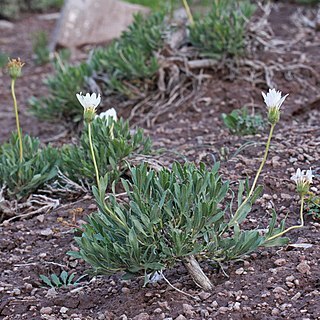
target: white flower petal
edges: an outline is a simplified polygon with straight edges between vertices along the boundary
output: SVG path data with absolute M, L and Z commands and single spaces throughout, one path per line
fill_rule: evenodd
M 115 109 L 113 108 L 112 108 L 108 110 L 99 114 L 98 117 L 103 118 L 108 118 L 110 115 L 111 119 L 112 117 L 114 121 L 117 121 L 117 114 Z
M 266 95 L 263 91 L 262 94 L 265 103 L 268 109 L 269 108 L 275 108 L 280 109 L 281 106 L 285 100 L 288 95 L 288 94 L 283 97 L 281 97 L 282 95 L 281 91 L 277 91 L 274 89 L 269 89 L 269 90 Z
M 83 107 L 85 109 L 91 108 L 95 109 L 99 105 L 101 101 L 101 97 L 100 94 L 92 93 L 92 95 L 91 96 L 88 92 L 84 97 L 82 94 L 82 92 L 78 93 L 80 94 L 76 94 L 76 96 L 80 103 Z

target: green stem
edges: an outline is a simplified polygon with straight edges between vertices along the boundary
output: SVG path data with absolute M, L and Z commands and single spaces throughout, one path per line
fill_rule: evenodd
M 16 119 L 16 123 L 18 136 L 19 142 L 19 157 L 21 163 L 23 159 L 23 148 L 21 132 L 19 118 L 17 102 L 15 94 L 15 79 L 12 79 L 11 84 L 11 91 L 14 104 L 15 115 Z
M 265 164 L 267 159 L 268 154 L 270 147 L 271 140 L 275 126 L 277 124 L 272 124 L 270 130 L 268 138 L 265 149 L 264 155 L 262 161 L 258 170 L 251 188 L 249 194 L 238 208 L 235 213 L 232 220 L 231 219 L 232 224 L 234 220 L 236 220 L 237 215 L 240 210 L 243 206 L 247 203 L 254 192 L 258 179 Z M 223 229 L 225 229 L 228 227 L 226 226 L 227 227 Z M 230 224 L 229 222 L 228 226 Z
M 251 188 L 248 196 L 247 199 L 250 198 L 253 193 L 259 177 L 264 166 L 266 162 L 270 146 L 271 140 L 275 126 L 277 124 L 272 124 L 270 129 L 269 136 L 267 142 L 263 159 L 258 170 L 255 178 Z
M 301 221 L 300 225 L 292 226 L 281 232 L 267 239 L 266 238 L 266 242 L 277 238 L 283 235 L 289 231 L 300 228 L 304 226 L 303 210 L 304 204 L 304 195 L 302 195 L 301 198 L 300 215 L 300 221 Z
M 194 20 L 189 6 L 187 2 L 187 0 L 182 0 L 184 6 L 188 17 L 189 21 L 191 25 L 194 25 Z
M 110 129 L 110 136 L 113 141 L 114 138 L 114 122 L 112 122 Z
M 100 191 L 100 178 L 98 169 L 96 161 L 96 159 L 93 146 L 92 139 L 91 124 L 89 121 L 88 126 L 88 132 L 90 148 L 93 162 L 95 170 L 96 178 L 97 182 L 97 186 Z

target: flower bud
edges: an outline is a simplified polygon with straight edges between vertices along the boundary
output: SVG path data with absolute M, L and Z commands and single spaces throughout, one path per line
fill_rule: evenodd
M 25 63 L 22 63 L 20 59 L 21 58 L 16 58 L 18 59 L 9 59 L 7 66 L 9 73 L 10 77 L 14 80 L 21 76 L 21 70 Z
M 277 123 L 278 121 L 279 123 L 280 117 L 280 109 L 279 109 L 275 107 L 273 108 L 269 108 L 268 111 L 268 119 L 269 123 L 273 125 Z
M 91 123 L 94 119 L 96 116 L 96 112 L 95 108 L 87 108 L 85 109 L 84 110 L 84 121 L 87 123 Z

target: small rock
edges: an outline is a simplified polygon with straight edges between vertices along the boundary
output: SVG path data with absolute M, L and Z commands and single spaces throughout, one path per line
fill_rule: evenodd
M 44 220 L 45 216 L 42 214 L 43 215 L 38 215 L 36 218 L 38 221 L 42 223 Z
M 204 291 L 200 293 L 199 296 L 201 299 L 201 300 L 205 300 L 209 298 L 211 295 L 212 294 L 208 292 L 204 292 Z
M 186 316 L 188 316 L 192 317 L 194 313 L 193 309 L 194 309 L 192 305 L 187 304 L 183 304 L 183 311 Z
M 49 236 L 53 234 L 53 230 L 52 232 L 51 228 L 47 228 L 45 229 L 40 231 L 40 235 L 47 236 Z
M 286 277 L 286 281 L 293 282 L 295 278 L 292 274 L 291 276 Z
M 127 294 L 131 293 L 130 292 L 130 289 L 126 287 L 124 287 L 121 289 L 122 293 Z
M 162 313 L 162 309 L 160 308 L 156 308 L 153 312 L 153 313 L 158 314 Z
M 233 309 L 236 311 L 239 311 L 240 309 L 241 304 L 239 302 L 235 302 L 234 307 L 233 305 Z
M 217 310 L 221 313 L 225 313 L 229 311 L 229 308 L 227 307 L 221 307 Z
M 50 315 L 52 312 L 52 308 L 50 307 L 42 307 L 40 310 L 40 314 L 46 315 Z
M 299 292 L 295 294 L 291 299 L 291 300 L 296 301 L 301 297 L 301 293 Z
M 12 30 L 14 28 L 14 24 L 11 22 L 4 20 L 0 20 L 0 28 L 1 30 L 5 29 L 8 30 Z
M 65 307 L 61 307 L 60 309 L 60 313 L 62 314 L 66 314 L 69 309 Z
M 237 275 L 240 275 L 244 273 L 244 268 L 240 267 L 242 268 L 237 269 L 235 272 Z
M 96 204 L 90 204 L 88 207 L 89 210 L 96 210 L 97 208 Z
M 281 287 L 280 286 L 276 287 L 274 290 L 273 288 L 273 293 L 281 295 L 286 295 L 287 291 Z
M 31 283 L 24 283 L 24 286 L 25 290 L 29 292 L 32 291 L 33 287 Z
M 174 319 L 176 320 L 186 320 L 188 319 L 184 316 L 180 314 L 177 318 Z
M 17 288 L 15 288 L 15 290 L 14 288 L 12 292 L 14 296 L 17 296 L 21 294 L 21 290 Z
M 287 262 L 285 259 L 281 258 L 276 260 L 275 259 L 274 264 L 277 266 L 284 266 Z
M 213 309 L 217 309 L 219 305 L 217 301 L 213 301 L 211 304 L 211 306 Z
M 134 320 L 149 320 L 150 318 L 150 316 L 146 313 L 141 313 L 139 314 L 132 319 Z
M 302 261 L 297 267 L 297 269 L 300 273 L 305 274 L 310 274 L 310 266 L 306 263 L 308 262 Z
M 292 198 L 292 196 L 288 194 L 282 193 L 281 194 L 281 198 L 285 200 L 291 200 Z
M 58 294 L 56 290 L 54 289 L 56 288 L 51 288 L 47 291 L 47 295 L 46 293 L 45 297 L 50 298 L 55 298 Z
M 275 308 L 273 308 L 271 312 L 272 315 L 275 316 L 279 315 L 280 311 L 279 309 Z

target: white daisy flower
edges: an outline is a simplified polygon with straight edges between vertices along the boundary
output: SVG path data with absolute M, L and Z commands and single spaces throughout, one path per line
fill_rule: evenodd
M 291 178 L 296 184 L 297 186 L 297 191 L 302 194 L 308 193 L 310 185 L 312 183 L 312 179 L 314 176 L 311 169 L 307 170 L 301 170 L 299 167 L 296 172 Z
M 117 121 L 117 114 L 115 109 L 113 108 L 109 109 L 107 111 L 103 112 L 96 116 L 96 117 L 103 118 L 107 118 L 107 120 L 110 116 L 114 121 Z
M 262 94 L 265 103 L 268 109 L 269 108 L 275 108 L 279 110 L 281 106 L 289 94 L 286 94 L 286 95 L 282 97 L 282 93 L 281 91 L 277 91 L 274 89 L 269 89 L 269 91 L 266 95 L 263 91 Z
M 100 94 L 92 93 L 91 95 L 88 93 L 84 96 L 81 91 L 78 95 L 77 93 L 76 96 L 82 106 L 83 106 L 84 110 L 84 119 L 87 123 L 91 123 L 95 116 L 97 107 L 100 103 L 101 102 L 101 98 Z
M 100 103 L 101 102 L 101 98 L 100 94 L 92 93 L 91 95 L 88 93 L 84 96 L 81 91 L 78 95 L 77 93 L 76 96 L 80 103 L 86 111 L 86 109 L 91 109 L 95 111 L 97 107 Z

